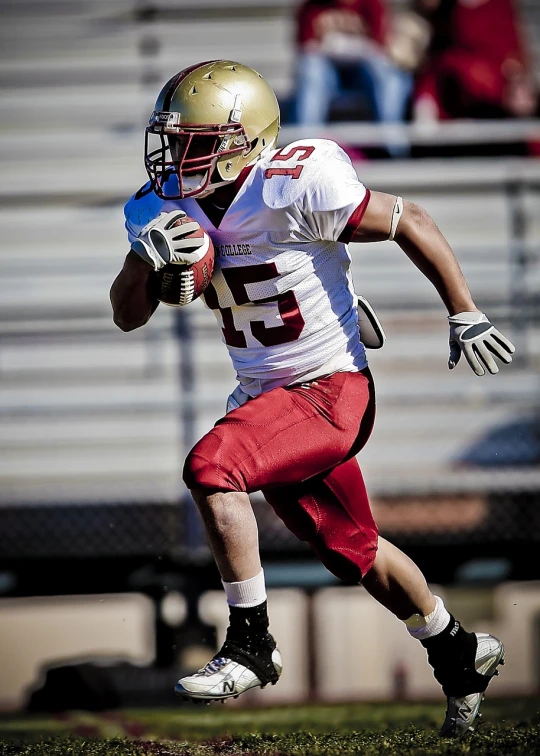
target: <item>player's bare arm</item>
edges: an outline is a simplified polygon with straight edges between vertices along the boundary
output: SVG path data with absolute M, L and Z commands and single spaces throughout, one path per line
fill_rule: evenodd
M 435 286 L 450 315 L 465 311 L 474 311 L 478 309 L 474 303 L 458 263 L 450 246 L 429 214 L 421 207 L 409 201 L 404 201 L 402 214 L 395 235 L 395 240 L 415 265 Z M 392 195 L 372 191 L 363 219 L 352 241 L 357 242 L 370 242 L 388 240 L 392 214 L 397 198 Z
M 449 368 L 455 367 L 463 351 L 470 366 L 477 375 L 484 375 L 486 370 L 493 374 L 500 370 L 493 356 L 506 364 L 511 363 L 514 350 L 512 343 L 495 328 L 475 304 L 456 258 L 449 244 L 429 214 L 420 206 L 385 193 L 372 192 L 362 220 L 352 239 L 356 242 L 373 242 L 394 239 L 414 264 L 434 285 L 449 313 L 450 333 L 450 349 Z
M 113 283 L 110 292 L 114 323 L 123 331 L 128 332 L 145 325 L 159 304 L 158 300 L 151 295 L 149 288 L 149 278 L 153 268 L 134 251 L 130 250 L 126 257 L 123 267 Z

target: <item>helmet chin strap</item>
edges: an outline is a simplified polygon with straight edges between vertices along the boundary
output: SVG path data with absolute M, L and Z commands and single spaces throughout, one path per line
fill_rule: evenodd
M 188 192 L 195 191 L 198 187 L 203 186 L 206 178 L 206 172 L 201 174 L 191 174 L 187 176 L 182 176 L 181 182 L 183 191 Z M 206 192 L 209 187 L 207 187 L 202 191 Z
M 193 196 L 199 199 L 201 199 L 213 193 L 217 189 L 229 185 L 235 181 L 235 177 L 230 179 L 222 180 L 214 182 L 210 181 L 208 185 L 199 193 Z M 204 184 L 206 174 L 195 174 L 191 176 L 182 178 L 182 184 L 184 189 L 190 192 L 196 190 L 197 186 Z M 215 169 L 213 173 L 217 173 Z
M 229 185 L 234 182 L 237 178 L 231 178 L 233 179 L 222 180 L 219 182 L 211 182 L 209 186 L 209 187 L 212 191 L 219 188 Z

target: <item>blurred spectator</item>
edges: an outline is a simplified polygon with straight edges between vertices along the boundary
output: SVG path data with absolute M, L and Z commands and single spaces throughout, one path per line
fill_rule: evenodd
M 456 118 L 478 118 L 533 117 L 537 109 L 537 92 L 520 34 L 512 0 L 417 0 L 417 9 L 431 25 L 433 35 L 429 53 L 418 79 L 415 93 L 414 118 L 422 121 Z
M 397 66 L 388 56 L 388 44 L 390 39 L 388 16 L 384 0 L 304 0 L 297 10 L 297 42 L 298 46 L 296 120 L 300 124 L 318 124 L 327 122 L 332 104 L 342 95 L 351 94 L 363 97 L 371 119 L 384 122 L 399 122 L 404 120 L 412 89 L 412 78 L 410 72 Z

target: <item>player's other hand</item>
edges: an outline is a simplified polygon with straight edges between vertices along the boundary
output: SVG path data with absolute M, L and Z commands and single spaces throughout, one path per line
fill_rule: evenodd
M 512 355 L 515 351 L 515 346 L 491 324 L 485 314 L 478 312 L 461 312 L 448 318 L 450 326 L 450 337 L 449 341 L 450 351 L 448 366 L 451 370 L 458 364 L 462 351 L 472 370 L 479 376 L 483 376 L 487 370 L 492 374 L 499 373 L 499 368 L 494 358 L 495 356 L 505 364 L 512 363 Z
M 206 234 L 200 233 L 197 237 L 192 236 L 197 232 L 201 232 L 201 228 L 198 222 L 188 219 L 186 213 L 181 210 L 176 210 L 167 213 L 163 212 L 143 227 L 132 247 L 134 251 L 157 271 L 170 263 L 189 265 L 202 259 L 208 247 L 208 240 Z

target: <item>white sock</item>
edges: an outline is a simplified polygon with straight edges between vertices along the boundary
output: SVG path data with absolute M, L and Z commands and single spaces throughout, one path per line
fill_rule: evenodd
M 435 596 L 436 604 L 435 609 L 429 615 L 425 616 L 418 614 L 413 615 L 405 621 L 409 633 L 418 640 L 425 640 L 434 636 L 442 632 L 448 625 L 450 621 L 450 615 L 440 597 Z
M 243 581 L 233 582 L 226 582 L 221 580 L 226 594 L 228 605 L 241 608 L 248 608 L 256 606 L 264 602 L 267 597 L 265 586 L 264 572 L 262 569 L 259 574 L 252 578 Z

